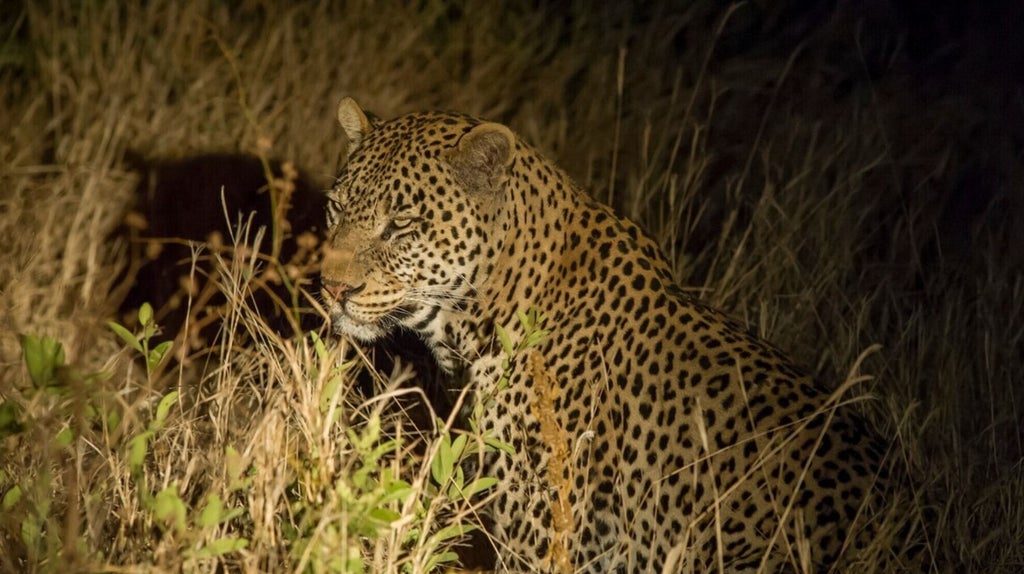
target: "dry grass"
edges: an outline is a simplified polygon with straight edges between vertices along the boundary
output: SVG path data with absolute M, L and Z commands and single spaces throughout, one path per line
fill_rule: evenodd
M 553 532 L 549 557 L 549 570 L 556 574 L 570 574 L 573 570 L 571 556 L 568 543 L 573 534 L 574 522 L 570 495 L 574 477 L 571 471 L 573 462 L 569 450 L 570 441 L 565 429 L 560 426 L 554 408 L 558 395 L 558 382 L 549 370 L 545 368 L 543 357 L 537 350 L 527 352 L 526 362 L 529 375 L 537 389 L 537 399 L 529 407 L 540 425 L 541 439 L 548 449 L 549 457 L 544 470 L 551 482 L 550 487 L 554 495 L 551 505 L 551 520 Z
M 234 306 L 225 335 L 206 363 L 151 374 L 106 325 L 118 306 L 110 296 L 125 261 L 126 242 L 114 234 L 137 182 L 122 160 L 128 148 L 171 158 L 209 150 L 270 151 L 328 180 L 339 158 L 333 107 L 348 94 L 383 116 L 432 106 L 458 109 L 502 120 L 659 237 L 683 284 L 744 319 L 827 381 L 835 381 L 873 343 L 883 347 L 861 366 L 875 378 L 857 388 L 879 398 L 861 408 L 896 443 L 894 455 L 905 460 L 915 484 L 893 513 L 922 516 L 927 563 L 933 571 L 1015 571 L 1024 563 L 1023 398 L 1017 384 L 1024 369 L 1024 282 L 1021 278 L 1020 163 L 994 140 L 968 153 L 954 114 L 963 101 L 915 99 L 912 82 L 897 74 L 874 81 L 855 80 L 845 96 L 835 88 L 863 62 L 829 59 L 853 51 L 841 42 L 842 14 L 796 51 L 769 42 L 762 50 L 742 50 L 742 10 L 720 30 L 721 15 L 696 3 L 689 9 L 576 6 L 557 13 L 483 3 L 448 4 L 428 0 L 416 3 L 106 2 L 25 3 L 0 52 L 0 243 L 0 404 L 15 405 L 23 430 L 0 440 L 0 571 L 345 571 L 360 563 L 372 572 L 426 571 L 476 513 L 430 462 L 451 451 L 455 431 L 442 425 L 422 444 L 409 432 L 398 407 L 408 372 L 384 373 L 369 398 L 355 388 L 353 352 L 340 343 L 274 337 L 246 307 L 245 283 L 224 282 Z M 967 168 L 977 163 L 1001 168 L 1002 182 L 963 225 L 948 218 L 960 207 L 943 203 Z M 18 335 L 49 336 L 61 342 L 67 359 L 48 391 L 32 386 Z M 240 280 L 245 261 L 223 260 L 224 276 Z M 161 424 L 156 423 L 161 399 L 176 391 Z M 250 332 L 255 344 L 233 345 L 237 332 Z M 225 511 L 206 511 L 216 495 Z

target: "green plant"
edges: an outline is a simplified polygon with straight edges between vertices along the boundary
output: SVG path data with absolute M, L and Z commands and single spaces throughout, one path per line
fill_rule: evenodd
M 10 394 L 0 401 L 0 440 L 17 436 L 15 440 L 36 445 L 35 457 L 40 461 L 57 462 L 56 468 L 63 466 L 63 475 L 58 475 L 50 465 L 41 465 L 34 476 L 26 476 L 0 471 L 0 505 L 7 519 L 19 525 L 20 542 L 27 558 L 31 563 L 60 560 L 57 555 L 68 551 L 62 549 L 71 544 L 83 555 L 88 553 L 76 530 L 60 527 L 61 518 L 53 499 L 53 481 L 57 476 L 73 484 L 79 480 L 77 468 L 71 462 L 79 454 L 80 438 L 95 428 L 107 431 L 115 430 L 121 420 L 118 408 L 108 403 L 106 394 L 98 390 L 96 383 L 109 377 L 107 373 L 83 371 L 68 364 L 62 343 L 55 338 L 25 334 L 19 337 L 28 382 L 9 389 Z M 72 498 L 68 503 L 68 513 L 77 512 L 79 500 Z
M 401 516 L 399 503 L 407 498 L 412 491 L 410 484 L 396 476 L 384 459 L 398 450 L 399 441 L 382 437 L 380 416 L 372 415 L 361 428 L 346 428 L 347 445 L 353 449 L 352 466 L 337 476 L 324 476 L 322 470 L 325 463 L 317 452 L 309 453 L 310 457 L 303 461 L 303 478 L 297 484 L 300 496 L 291 504 L 291 514 L 299 519 L 284 530 L 297 571 L 321 570 L 350 574 L 363 573 L 367 567 L 361 549 L 364 543 L 373 543 Z
M 448 499 L 458 502 L 470 499 L 477 494 L 497 484 L 497 479 L 492 477 L 476 477 L 467 484 L 462 462 L 468 458 L 477 454 L 476 443 L 469 441 L 467 434 L 459 434 L 452 441 L 451 432 L 445 431 L 438 438 L 438 447 L 435 455 L 431 461 L 431 475 L 435 485 L 439 488 L 439 492 L 444 493 Z
M 496 479 L 489 477 L 476 477 L 468 485 L 460 463 L 467 457 L 480 454 L 464 433 L 453 439 L 447 430 L 438 438 L 439 444 L 435 455 L 431 462 L 431 472 L 436 484 L 447 491 L 447 496 L 454 501 L 466 500 L 496 484 Z M 516 313 L 524 334 L 523 338 L 515 342 L 503 327 L 496 325 L 496 332 L 505 355 L 501 365 L 501 374 L 493 392 L 507 389 L 516 358 L 525 351 L 537 347 L 551 331 L 542 327 L 546 317 L 539 309 L 532 307 Z M 480 433 L 479 422 L 483 417 L 485 410 L 493 404 L 493 393 L 476 402 L 468 422 L 472 433 L 482 436 L 484 448 L 509 454 L 515 454 L 513 446 L 485 433 Z
M 178 402 L 179 391 L 171 391 L 161 397 L 152 417 L 142 432 L 134 435 L 128 441 L 127 463 L 142 505 L 162 531 L 180 537 L 185 548 L 184 555 L 185 560 L 200 560 L 216 557 L 246 548 L 249 542 L 246 538 L 234 535 L 218 536 L 212 530 L 244 514 L 245 510 L 237 507 L 227 508 L 222 497 L 218 492 L 207 492 L 200 507 L 192 508 L 182 499 L 177 483 L 170 483 L 155 493 L 151 492 L 148 482 L 145 464 L 152 443 L 166 427 L 172 407 Z M 142 327 L 141 335 L 136 336 L 119 324 L 111 322 L 110 327 L 126 342 L 142 354 L 147 363 L 147 373 L 151 375 L 163 360 L 170 345 L 170 340 L 150 348 L 150 339 L 160 331 L 152 319 L 152 310 L 149 304 L 143 304 L 139 311 L 139 320 Z M 236 463 L 228 465 L 229 492 L 245 489 L 249 482 L 241 477 L 245 469 L 238 464 L 238 453 L 229 445 L 225 452 L 225 461 Z
M 500 325 L 495 325 L 495 330 L 505 356 L 502 360 L 500 377 L 493 392 L 497 393 L 508 387 L 513 368 L 517 359 L 524 351 L 537 347 L 551 331 L 542 327 L 547 317 L 539 310 L 533 306 L 524 311 L 517 311 L 516 315 L 524 334 L 522 339 L 513 342 L 510 334 Z M 489 408 L 493 402 L 493 394 L 478 400 L 474 408 L 473 420 L 480 420 L 485 409 Z M 492 438 L 486 439 L 491 446 L 510 453 L 514 452 L 511 446 Z
M 348 375 L 357 362 L 355 359 L 336 365 L 330 360 L 330 352 L 322 338 L 315 332 L 310 332 L 309 336 L 313 343 L 314 350 L 318 365 L 328 365 L 323 388 L 319 401 L 319 410 L 322 415 L 327 415 L 330 424 L 336 424 L 344 413 L 343 409 L 338 408 L 338 404 L 344 384 L 348 381 Z M 310 374 L 311 379 L 316 380 L 321 377 L 318 368 L 315 364 Z
M 30 399 L 39 392 L 64 400 L 58 403 L 62 413 L 70 417 L 75 414 L 74 409 L 83 406 L 81 414 L 83 419 L 79 424 L 97 424 L 106 425 L 106 430 L 115 430 L 121 417 L 117 404 L 107 400 L 106 394 L 93 388 L 96 381 L 109 378 L 109 373 L 84 371 L 67 364 L 63 345 L 56 339 L 46 336 L 21 335 L 20 340 L 31 387 L 25 389 L 25 398 Z M 16 432 L 25 428 L 18 418 L 22 409 L 17 403 L 5 401 L 0 404 L 0 438 L 7 432 Z M 58 442 L 66 446 L 70 441 L 72 429 L 69 424 L 58 436 Z
M 28 335 L 22 335 L 20 339 L 25 364 L 31 381 L 36 389 L 60 392 L 61 382 L 58 375 L 65 366 L 65 354 L 62 344 L 56 339 L 46 336 L 39 337 Z
M 502 360 L 502 373 L 497 389 L 502 389 L 507 386 L 513 363 L 516 357 L 524 351 L 536 347 L 550 334 L 550 330 L 541 327 L 547 318 L 540 310 L 535 307 L 531 307 L 525 311 L 518 311 L 517 316 L 525 336 L 520 340 L 514 343 L 506 330 L 500 325 L 495 325 L 497 335 L 506 357 Z
M 440 428 L 444 429 L 434 442 L 434 454 L 430 461 L 431 482 L 424 485 L 424 499 L 431 505 L 448 508 L 464 505 L 473 506 L 473 498 L 498 483 L 495 477 L 477 476 L 467 483 L 464 463 L 472 457 L 482 454 L 476 445 L 483 444 L 483 453 L 496 450 L 486 439 L 482 443 L 469 440 L 470 436 L 461 432 L 452 440 L 452 432 L 441 421 Z M 426 562 L 422 566 L 421 571 L 432 572 L 440 565 L 454 562 L 458 557 L 456 553 L 445 549 L 479 527 L 477 524 L 457 522 L 439 528 L 429 534 L 422 546 L 428 549 Z M 405 570 L 414 571 L 411 563 Z
M 497 482 L 491 477 L 466 477 L 464 461 L 492 447 L 439 421 L 440 431 L 423 446 L 426 454 L 416 454 L 404 437 L 411 435 L 385 430 L 406 424 L 384 413 L 383 401 L 376 402 L 379 408 L 363 414 L 361 405 L 353 409 L 343 399 L 355 376 L 355 360 L 339 361 L 335 352 L 316 334 L 308 335 L 314 359 L 307 365 L 309 381 L 318 381 L 317 390 L 311 397 L 316 407 L 314 426 L 333 437 L 329 441 L 299 453 L 294 464 L 299 470 L 291 489 L 290 519 L 285 521 L 284 532 L 295 571 L 320 571 L 350 574 L 396 568 L 403 572 L 431 572 L 458 559 L 451 546 L 478 526 L 455 516 L 460 511 L 471 512 L 475 498 Z
M 183 538 L 184 556 L 185 560 L 199 560 L 212 558 L 241 550 L 248 546 L 248 539 L 235 535 L 218 536 L 209 534 L 210 531 L 244 514 L 246 509 L 238 507 L 226 507 L 223 499 L 218 493 L 208 493 L 201 508 L 191 509 L 181 497 L 177 485 L 171 484 L 153 495 L 144 494 L 144 507 L 149 511 L 159 527 L 166 532 L 171 531 L 178 536 Z
M 179 547 L 184 548 L 183 557 L 187 562 L 217 557 L 246 548 L 249 541 L 244 537 L 230 534 L 221 536 L 215 529 L 245 514 L 245 508 L 227 506 L 222 495 L 214 491 L 206 493 L 201 504 L 193 507 L 182 497 L 177 483 L 173 482 L 154 493 L 150 490 L 145 463 L 150 453 L 150 445 L 165 428 L 172 408 L 178 401 L 179 395 L 177 391 L 172 391 L 163 396 L 157 405 L 153 416 L 142 432 L 129 439 L 127 462 L 142 506 L 157 527 L 167 535 L 179 537 Z M 228 445 L 225 450 L 224 460 L 227 464 L 228 483 L 227 494 L 247 488 L 250 481 L 243 477 L 247 469 L 240 464 L 238 452 Z
M 150 377 L 164 360 L 173 343 L 172 341 L 162 341 L 151 348 L 151 339 L 161 331 L 154 321 L 152 306 L 148 303 L 143 303 L 138 310 L 138 321 L 142 331 L 137 336 L 125 327 L 113 321 L 109 321 L 108 325 L 122 340 L 141 354 L 146 361 L 147 373 Z

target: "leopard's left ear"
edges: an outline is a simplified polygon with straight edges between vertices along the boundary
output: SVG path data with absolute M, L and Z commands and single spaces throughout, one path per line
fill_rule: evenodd
M 447 152 L 446 159 L 453 169 L 456 181 L 470 192 L 499 192 L 508 178 L 515 155 L 516 138 L 510 129 L 503 125 L 495 123 L 483 123 L 472 128 L 461 137 L 456 146 Z
M 340 101 L 337 112 L 337 118 L 340 125 L 347 138 L 345 155 L 349 157 L 358 149 L 366 135 L 371 131 L 372 127 L 371 121 L 356 101 L 350 97 L 345 97 Z

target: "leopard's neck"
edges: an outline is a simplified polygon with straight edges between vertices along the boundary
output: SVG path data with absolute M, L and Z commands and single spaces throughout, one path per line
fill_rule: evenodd
M 527 145 L 520 142 L 507 185 L 494 242 L 498 249 L 490 267 L 480 274 L 479 284 L 470 286 L 462 308 L 440 310 L 420 332 L 443 370 L 451 373 L 503 354 L 495 325 L 501 326 L 515 341 L 524 336 L 516 314 L 534 307 L 550 316 L 556 309 L 556 295 L 563 290 L 559 282 L 566 274 L 567 234 L 572 218 L 594 209 L 592 201 L 580 191 L 570 177 Z

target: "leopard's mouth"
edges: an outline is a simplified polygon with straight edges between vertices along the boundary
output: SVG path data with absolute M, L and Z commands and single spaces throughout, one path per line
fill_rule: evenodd
M 331 327 L 333 332 L 351 336 L 364 343 L 371 343 L 384 337 L 405 324 L 407 320 L 414 316 L 418 307 L 416 304 L 398 301 L 396 305 L 376 304 L 372 306 L 362 305 L 353 298 L 343 302 L 334 301 L 330 308 Z

